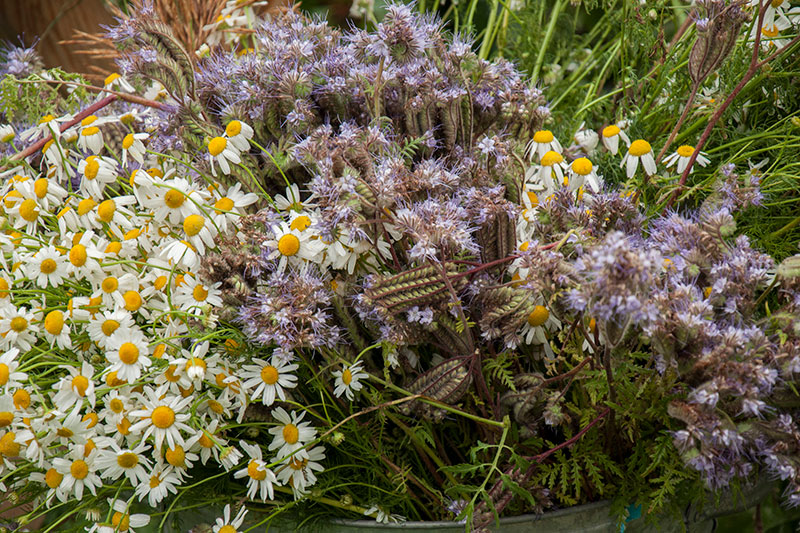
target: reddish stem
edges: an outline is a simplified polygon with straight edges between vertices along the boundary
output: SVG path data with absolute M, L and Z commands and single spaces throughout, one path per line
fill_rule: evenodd
M 570 439 L 540 454 L 530 457 L 526 459 L 539 463 L 554 453 L 566 447 L 570 446 L 576 442 L 592 428 L 611 412 L 611 407 L 606 407 L 600 414 Z
M 771 2 L 767 1 L 761 8 L 756 26 L 757 30 L 750 64 L 744 76 L 712 117 L 702 134 L 694 150 L 675 190 L 664 208 L 664 212 L 668 211 L 677 199 L 702 148 L 710 136 L 711 132 L 724 113 L 736 97 L 764 64 L 792 46 L 800 39 L 800 34 L 796 37 L 786 46 L 774 52 L 762 61 L 758 62 L 764 16 Z
M 73 119 L 63 124 L 59 129 L 62 133 L 96 111 L 108 105 L 118 98 L 114 95 L 110 95 L 91 105 L 77 114 Z M 21 152 L 19 152 L 10 158 L 10 162 L 25 158 L 41 149 L 46 143 L 52 139 L 52 135 L 48 135 L 30 146 Z

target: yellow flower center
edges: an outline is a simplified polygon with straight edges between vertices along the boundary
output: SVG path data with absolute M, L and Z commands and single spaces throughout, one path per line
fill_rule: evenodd
M 53 335 L 59 335 L 63 329 L 64 323 L 64 318 L 63 313 L 59 310 L 53 310 L 47 314 L 45 318 L 44 323 L 45 330 L 49 333 Z
M 132 133 L 128 133 L 123 139 L 122 144 L 123 149 L 130 149 L 130 148 L 133 144 L 135 139 Z
M 91 211 L 97 204 L 92 198 L 87 198 L 80 201 L 78 205 L 77 211 L 79 216 L 85 215 Z
M 266 470 L 259 470 L 259 466 L 256 460 L 251 460 L 248 465 L 247 471 L 249 476 L 253 479 L 259 481 L 266 479 Z
M 234 207 L 234 201 L 229 198 L 223 197 L 214 204 L 214 208 L 219 211 L 231 211 Z
M 647 141 L 640 139 L 633 141 L 628 151 L 630 155 L 635 156 L 642 156 L 652 151 L 651 145 Z
M 13 457 L 18 456 L 21 446 L 14 440 L 16 436 L 15 432 L 9 431 L 3 435 L 0 439 L 0 456 Z
M 49 114 L 47 115 L 41 116 L 43 117 L 39 120 L 39 124 L 44 124 L 53 120 L 57 117 L 53 116 L 55 115 Z
M 119 358 L 124 364 L 131 365 L 137 362 L 140 354 L 139 348 L 134 344 L 129 342 L 125 342 L 120 346 L 119 351 Z
M 691 157 L 694 152 L 694 147 L 687 145 L 681 145 L 677 150 L 678 155 L 682 157 L 687 158 Z
M 8 283 L 4 278 L 0 277 L 0 299 L 4 299 L 8 297 L 9 295 L 9 288 L 10 288 Z
M 73 462 L 70 467 L 70 472 L 72 476 L 76 479 L 81 480 L 86 478 L 89 473 L 89 469 L 87 463 L 80 459 Z
M 169 365 L 164 375 L 167 380 L 174 383 L 180 381 L 180 376 L 178 376 L 174 373 L 178 370 L 176 365 Z
M 26 390 L 22 389 L 18 389 L 13 395 L 13 400 L 14 404 L 17 409 L 27 409 L 31 403 L 31 399 L 30 395 Z M 4 385 L 8 378 L 8 367 L 0 363 L 0 385 Z M 5 368 L 5 381 L 3 378 L 3 368 Z
M 178 190 L 174 189 L 170 189 L 165 193 L 164 200 L 165 204 L 170 208 L 175 209 L 180 207 L 184 203 L 185 199 L 184 193 Z
M 39 212 L 39 208 L 37 203 L 32 199 L 25 199 L 21 204 L 19 209 L 19 213 L 21 217 L 25 220 L 29 222 L 33 222 L 37 220 Z
M 197 284 L 193 290 L 193 297 L 196 301 L 201 302 L 205 301 L 208 296 L 208 292 L 203 285 Z
M 165 454 L 165 457 L 168 463 L 169 464 L 175 467 L 185 467 L 185 452 L 181 445 L 176 445 L 175 449 L 168 449 Z
M 93 180 L 97 177 L 99 170 L 100 166 L 99 161 L 96 156 L 87 157 L 86 162 L 87 162 L 84 168 L 84 174 L 88 180 Z
M 541 159 L 541 166 L 552 166 L 559 163 L 563 162 L 564 159 L 562 155 L 557 152 L 551 150 L 544 154 Z
M 51 258 L 46 258 L 48 259 L 43 260 L 40 266 L 40 271 L 47 275 L 51 274 L 57 270 L 57 264 L 55 260 Z
M 56 433 L 59 437 L 68 438 L 72 437 L 74 435 L 73 431 L 67 428 L 63 427 L 60 427 L 56 432 Z
M 229 525 L 225 525 L 220 528 L 218 533 L 238 533 L 238 532 L 233 526 Z
M 45 197 L 47 194 L 49 186 L 49 182 L 47 178 L 38 178 L 34 183 L 34 191 L 37 197 L 41 199 Z
M 99 418 L 97 414 L 93 412 L 90 412 L 85 414 L 82 418 L 83 423 L 88 421 L 87 429 L 90 429 L 97 425 Z
M 585 176 L 591 173 L 593 166 L 592 162 L 588 158 L 582 157 L 573 161 L 572 165 L 572 169 L 575 173 L 580 175 Z
M 118 321 L 111 319 L 106 319 L 101 326 L 101 330 L 104 335 L 110 336 L 119 328 L 120 324 Z
M 88 126 L 93 123 L 97 120 L 97 116 L 94 115 L 90 115 L 81 120 L 81 126 L 85 127 Z
M 205 219 L 199 215 L 193 214 L 186 217 L 183 224 L 183 228 L 186 234 L 191 237 L 197 235 L 203 228 L 205 223 Z
M 777 25 L 773 25 L 770 27 L 764 26 L 762 29 L 762 33 L 765 37 L 772 38 L 770 39 L 777 37 L 779 33 L 779 29 Z
M 71 383 L 73 388 L 77 390 L 77 394 L 82 397 L 84 397 L 89 386 L 89 379 L 82 375 L 78 375 L 73 378 Z
M 4 363 L 0 363 L 0 386 L 4 386 L 9 381 L 10 371 L 8 366 Z
M 127 469 L 133 468 L 138 464 L 139 460 L 138 456 L 135 454 L 130 452 L 126 452 L 121 454 L 117 458 L 117 462 L 120 467 Z
M 102 221 L 108 223 L 112 220 L 115 212 L 116 206 L 114 199 L 109 199 L 104 201 L 99 205 L 98 210 L 98 218 Z
M 209 408 L 215 413 L 221 415 L 225 413 L 225 410 L 223 406 L 218 402 L 216 400 L 210 399 L 208 403 Z
M 112 517 L 111 522 L 113 528 L 121 533 L 129 530 L 130 522 L 130 518 L 128 514 L 119 511 L 115 511 Z
M 352 373 L 349 367 L 343 371 L 341 378 L 343 383 L 347 386 L 349 386 L 352 381 Z
M 104 251 L 105 253 L 110 254 L 117 254 L 121 251 L 122 247 L 122 244 L 118 241 L 111 241 L 106 247 Z
M 278 244 L 278 249 L 280 253 L 284 256 L 292 256 L 296 254 L 299 250 L 300 246 L 300 241 L 298 237 L 292 234 L 286 234 L 279 239 Z
M 112 411 L 113 412 L 117 414 L 121 413 L 124 409 L 124 404 L 121 399 L 117 398 L 113 398 L 109 403 L 109 407 Z
M 534 133 L 533 140 L 536 143 L 551 143 L 554 139 L 552 132 L 548 130 L 540 130 Z
M 123 298 L 125 302 L 125 309 L 132 312 L 136 311 L 143 305 L 143 301 L 140 295 L 137 291 L 130 290 L 123 293 Z
M 81 135 L 85 137 L 91 136 L 99 133 L 99 128 L 95 126 L 91 126 L 86 128 L 81 131 Z
M 175 413 L 169 406 L 158 406 L 152 411 L 151 420 L 155 426 L 162 429 L 172 426 L 175 421 Z
M 104 86 L 108 86 L 109 85 L 121 76 L 117 73 L 113 73 L 111 74 L 105 78 L 104 82 Z
M 158 475 L 154 475 L 152 476 L 151 476 L 149 484 L 150 488 L 154 488 L 158 487 L 161 483 L 160 477 Z
M 290 423 L 283 427 L 282 434 L 285 442 L 289 444 L 294 444 L 298 442 L 299 436 L 299 430 L 294 424 Z
M 63 475 L 57 471 L 53 468 L 49 468 L 45 474 L 45 483 L 49 488 L 54 489 L 58 487 L 63 479 Z
M 520 251 L 524 252 L 527 251 L 530 245 L 530 241 L 526 241 L 519 245 L 519 247 Z
M 162 275 L 158 277 L 157 277 L 155 281 L 154 282 L 154 288 L 159 291 L 163 289 L 166 285 L 167 281 L 167 277 L 166 275 Z
M 602 130 L 602 133 L 603 137 L 609 138 L 618 135 L 621 131 L 619 127 L 615 125 L 611 125 L 606 127 Z
M 228 137 L 232 137 L 238 135 L 241 131 L 242 127 L 240 121 L 234 120 L 229 123 L 226 128 L 226 132 L 225 132 Z
M 272 365 L 268 365 L 261 369 L 260 375 L 263 382 L 269 385 L 273 385 L 277 382 L 279 378 L 279 374 L 276 368 Z
M 311 223 L 311 218 L 305 215 L 300 215 L 292 221 L 290 227 L 292 230 L 296 230 L 301 232 L 308 228 Z
M 13 318 L 10 322 L 10 326 L 12 330 L 18 333 L 25 331 L 28 325 L 28 321 L 23 317 L 18 317 Z
M 537 327 L 542 325 L 549 317 L 549 311 L 543 306 L 537 305 L 532 312 L 528 315 L 528 324 L 532 327 Z
M 14 416 L 13 412 L 7 411 L 2 411 L 0 414 L 0 427 L 5 427 L 9 426 L 13 422 Z
M 68 256 L 71 264 L 77 267 L 83 266 L 86 262 L 88 256 L 85 246 L 81 244 L 77 244 L 71 248 Z
M 119 283 L 115 277 L 111 276 L 104 279 L 101 284 L 101 288 L 104 292 L 108 294 L 113 292 L 117 290 Z
M 222 153 L 225 149 L 227 145 L 227 140 L 222 137 L 215 137 L 209 142 L 208 149 L 210 155 L 215 157 Z

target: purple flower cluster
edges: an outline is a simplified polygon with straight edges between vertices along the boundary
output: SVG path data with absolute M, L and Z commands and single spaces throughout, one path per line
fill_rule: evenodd
M 340 328 L 332 323 L 332 318 L 327 309 L 331 305 L 332 293 L 326 288 L 325 281 L 310 271 L 305 272 L 273 273 L 257 287 L 256 293 L 240 308 L 237 319 L 244 331 L 252 341 L 268 346 L 276 344 L 286 353 L 298 348 L 316 348 L 324 346 L 335 347 L 340 339 Z

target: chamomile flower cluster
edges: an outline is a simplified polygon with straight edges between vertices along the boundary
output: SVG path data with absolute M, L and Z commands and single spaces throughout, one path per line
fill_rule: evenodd
M 57 135 L 45 145 L 41 170 L 26 162 L 7 175 L 0 190 L 0 307 L 0 475 L 0 490 L 13 490 L 28 484 L 39 487 L 45 505 L 122 494 L 109 501 L 110 522 L 95 522 L 90 531 L 133 530 L 149 523 L 148 515 L 131 514 L 130 505 L 156 506 L 176 494 L 195 477 L 192 467 L 214 465 L 234 479 L 245 477 L 251 497 L 273 499 L 273 486 L 287 485 L 301 499 L 323 469 L 324 447 L 316 443 L 317 431 L 300 413 L 273 407 L 297 384 L 296 365 L 276 356 L 248 358 L 242 337 L 222 339 L 207 334 L 218 327 L 223 302 L 220 284 L 204 278 L 200 259 L 215 250 L 220 237 L 236 240 L 241 217 L 257 203 L 257 195 L 192 174 L 186 165 L 167 163 L 146 149 L 152 133 L 137 129 L 143 125 L 133 121 L 116 154 L 103 143 L 104 127 L 121 121 L 118 116 L 91 116 L 76 124 L 77 136 Z M 291 210 L 292 216 L 274 229 L 275 250 L 291 268 L 321 258 L 323 246 L 308 216 Z M 223 426 L 242 419 L 253 401 L 272 408 L 275 428 L 272 444 L 261 446 L 227 438 Z M 242 121 L 232 120 L 217 141 L 231 147 L 216 154 L 220 168 L 248 146 L 254 130 Z M 42 117 L 43 135 L 52 134 L 71 117 Z M 242 514 L 224 520 L 240 525 Z M 245 470 L 236 469 L 246 457 Z

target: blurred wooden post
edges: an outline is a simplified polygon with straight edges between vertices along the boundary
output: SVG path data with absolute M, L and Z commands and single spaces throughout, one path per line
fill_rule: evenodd
M 102 32 L 100 25 L 114 25 L 114 19 L 108 11 L 103 0 L 0 0 L 0 38 L 18 45 L 21 37 L 25 45 L 31 45 L 37 37 L 41 39 L 37 49 L 44 61 L 46 67 L 60 67 L 67 71 L 89 74 L 96 80 L 100 77 L 116 70 L 114 63 L 107 59 L 90 58 L 76 52 L 80 51 L 78 47 L 60 45 L 59 41 L 73 38 L 75 29 L 91 33 Z

